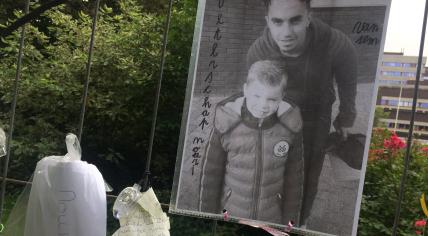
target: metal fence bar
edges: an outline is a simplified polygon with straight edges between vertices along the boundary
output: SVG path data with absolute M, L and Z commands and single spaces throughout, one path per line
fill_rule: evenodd
M 6 144 L 6 156 L 4 162 L 3 174 L 2 175 L 3 178 L 1 186 L 0 207 L 0 224 L 2 223 L 2 219 L 3 213 L 4 203 L 6 188 L 6 183 L 5 178 L 7 177 L 10 158 L 11 144 L 13 138 L 13 134 L 15 122 L 16 106 L 17 102 L 19 82 L 21 75 L 21 70 L 23 54 L 23 50 L 25 37 L 25 24 L 21 29 L 19 49 L 18 57 L 17 62 L 16 74 L 14 84 L 14 91 L 12 103 L 11 108 L 11 114 Z M 30 0 L 27 0 L 25 7 L 25 14 L 28 14 L 29 10 Z
M 0 180 L 10 183 L 20 185 L 28 185 L 26 184 L 32 185 L 32 182 L 21 180 L 10 178 L 6 178 L 0 177 Z M 112 198 L 114 199 L 118 197 L 117 195 L 106 194 L 107 198 Z M 160 205 L 164 208 L 169 208 L 169 204 L 164 203 L 160 203 Z
M 7 182 L 17 184 L 24 185 L 28 184 L 32 184 L 32 182 L 20 180 L 11 178 L 6 178 L 0 177 L 1 180 Z
M 217 232 L 217 220 L 213 220 L 212 224 L 213 224 L 212 234 L 215 236 Z
M 96 24 L 99 10 L 100 0 L 96 0 L 96 4 L 95 12 L 93 18 L 92 25 L 92 29 L 90 41 L 90 44 L 88 52 L 88 59 L 86 69 L 86 76 L 83 95 L 82 98 L 80 117 L 79 121 L 78 136 L 79 141 L 82 143 L 83 123 L 84 123 L 88 93 L 89 86 L 90 74 L 92 62 L 94 44 L 96 28 Z
M 142 191 L 146 191 L 149 187 L 150 165 L 152 156 L 152 152 L 156 125 L 158 108 L 159 106 L 159 100 L 163 75 L 165 59 L 165 54 L 167 46 L 167 41 L 170 25 L 172 9 L 173 0 L 169 0 L 169 4 L 168 9 L 167 18 L 164 29 L 163 40 L 163 44 L 161 53 L 160 66 L 160 73 L 158 81 L 155 101 L 152 120 L 152 124 L 150 136 L 149 147 L 146 161 L 146 165 L 144 174 L 143 178 L 139 181 L 139 185 L 142 186 Z
M 418 95 L 419 85 L 421 73 L 421 67 L 423 54 L 427 20 L 428 6 L 428 0 L 425 0 L 425 7 L 421 37 L 419 53 L 417 69 L 416 75 L 416 79 L 414 92 L 410 125 L 407 142 L 406 152 L 405 159 L 405 164 L 402 176 L 401 177 L 399 195 L 398 202 L 397 202 L 395 215 L 392 235 L 396 236 L 400 217 L 401 205 L 404 193 L 405 184 L 410 161 L 410 153 L 411 149 L 413 132 L 417 101 Z

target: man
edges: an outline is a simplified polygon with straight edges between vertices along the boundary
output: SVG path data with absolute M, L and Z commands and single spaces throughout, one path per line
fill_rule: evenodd
M 357 71 L 357 56 L 356 51 L 352 43 L 346 35 L 311 16 L 310 9 L 310 0 L 265 0 L 267 12 L 266 18 L 267 26 L 262 34 L 253 44 L 248 51 L 247 62 L 249 66 L 259 60 L 279 60 L 289 74 L 289 82 L 286 89 L 287 98 L 292 100 L 301 108 L 303 121 L 303 129 L 305 168 L 305 187 L 302 211 L 300 223 L 305 224 L 310 213 L 317 190 L 318 182 L 324 159 L 324 146 L 330 130 L 332 111 L 332 105 L 336 99 L 334 87 L 334 80 L 337 84 L 340 104 L 339 113 L 333 123 L 336 131 L 346 138 L 356 116 L 355 106 Z

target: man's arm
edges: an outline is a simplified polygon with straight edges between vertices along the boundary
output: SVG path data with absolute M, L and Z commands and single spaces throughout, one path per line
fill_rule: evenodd
M 357 71 L 358 61 L 356 48 L 347 36 L 340 32 L 335 33 L 340 33 L 340 37 L 338 37 L 341 41 L 333 60 L 334 64 L 333 67 L 335 79 L 337 84 L 340 104 L 339 107 L 339 112 L 333 124 L 338 132 L 344 131 L 353 125 L 356 115 L 355 101 L 356 97 L 357 81 Z
M 217 214 L 221 213 L 219 207 L 220 209 L 220 203 L 223 181 L 225 173 L 225 166 L 227 154 L 222 147 L 221 140 L 221 135 L 219 131 L 214 127 L 212 132 L 210 138 L 205 154 L 203 166 L 201 184 L 200 191 L 200 195 L 199 210 L 203 212 L 217 213 Z
M 250 47 L 247 53 L 246 61 L 247 65 L 247 69 L 249 69 L 253 63 L 258 62 L 256 61 L 271 59 L 271 60 L 280 52 L 271 48 L 273 47 L 269 42 L 269 37 L 270 33 L 266 26 L 260 37 L 255 40 Z
M 246 60 L 247 68 L 250 68 L 253 63 L 262 59 L 262 56 L 259 49 L 257 47 L 258 41 L 256 40 L 251 46 L 248 51 L 247 54 Z

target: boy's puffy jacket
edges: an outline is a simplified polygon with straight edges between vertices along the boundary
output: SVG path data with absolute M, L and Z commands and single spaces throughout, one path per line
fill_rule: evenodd
M 200 198 L 200 211 L 220 214 L 225 208 L 231 217 L 237 217 L 264 221 L 286 225 L 290 219 L 298 224 L 303 188 L 303 178 L 302 123 L 300 112 L 298 108 L 285 102 L 281 102 L 282 109 L 286 111 L 278 116 L 277 112 L 261 121 L 252 116 L 246 108 L 244 97 L 234 96 L 220 103 L 216 108 L 214 126 L 206 152 L 202 174 Z

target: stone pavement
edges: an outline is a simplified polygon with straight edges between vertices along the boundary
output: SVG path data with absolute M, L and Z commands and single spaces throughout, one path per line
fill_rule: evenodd
M 319 189 L 314 204 L 314 208 L 308 220 L 307 229 L 335 235 L 346 236 L 351 235 L 354 217 L 354 211 L 356 204 L 358 190 L 359 180 L 345 180 L 343 174 L 355 175 L 351 169 L 343 168 L 345 173 L 339 173 L 333 169 L 333 166 L 337 168 L 337 166 L 334 157 L 326 156 L 320 178 Z
M 319 189 L 314 204 L 314 209 L 308 220 L 307 229 L 341 236 L 346 236 L 351 235 L 355 212 L 354 212 L 357 198 L 359 183 L 359 179 L 351 181 L 349 180 L 344 180 L 343 175 L 355 175 L 351 169 L 338 165 L 336 159 L 330 158 L 328 154 L 325 159 L 320 178 Z M 356 104 L 357 116 L 351 131 L 352 133 L 367 134 L 369 115 L 372 109 L 372 103 L 373 83 L 361 83 L 357 85 L 357 91 Z M 339 104 L 337 100 L 333 105 L 333 113 L 332 117 L 336 117 Z

